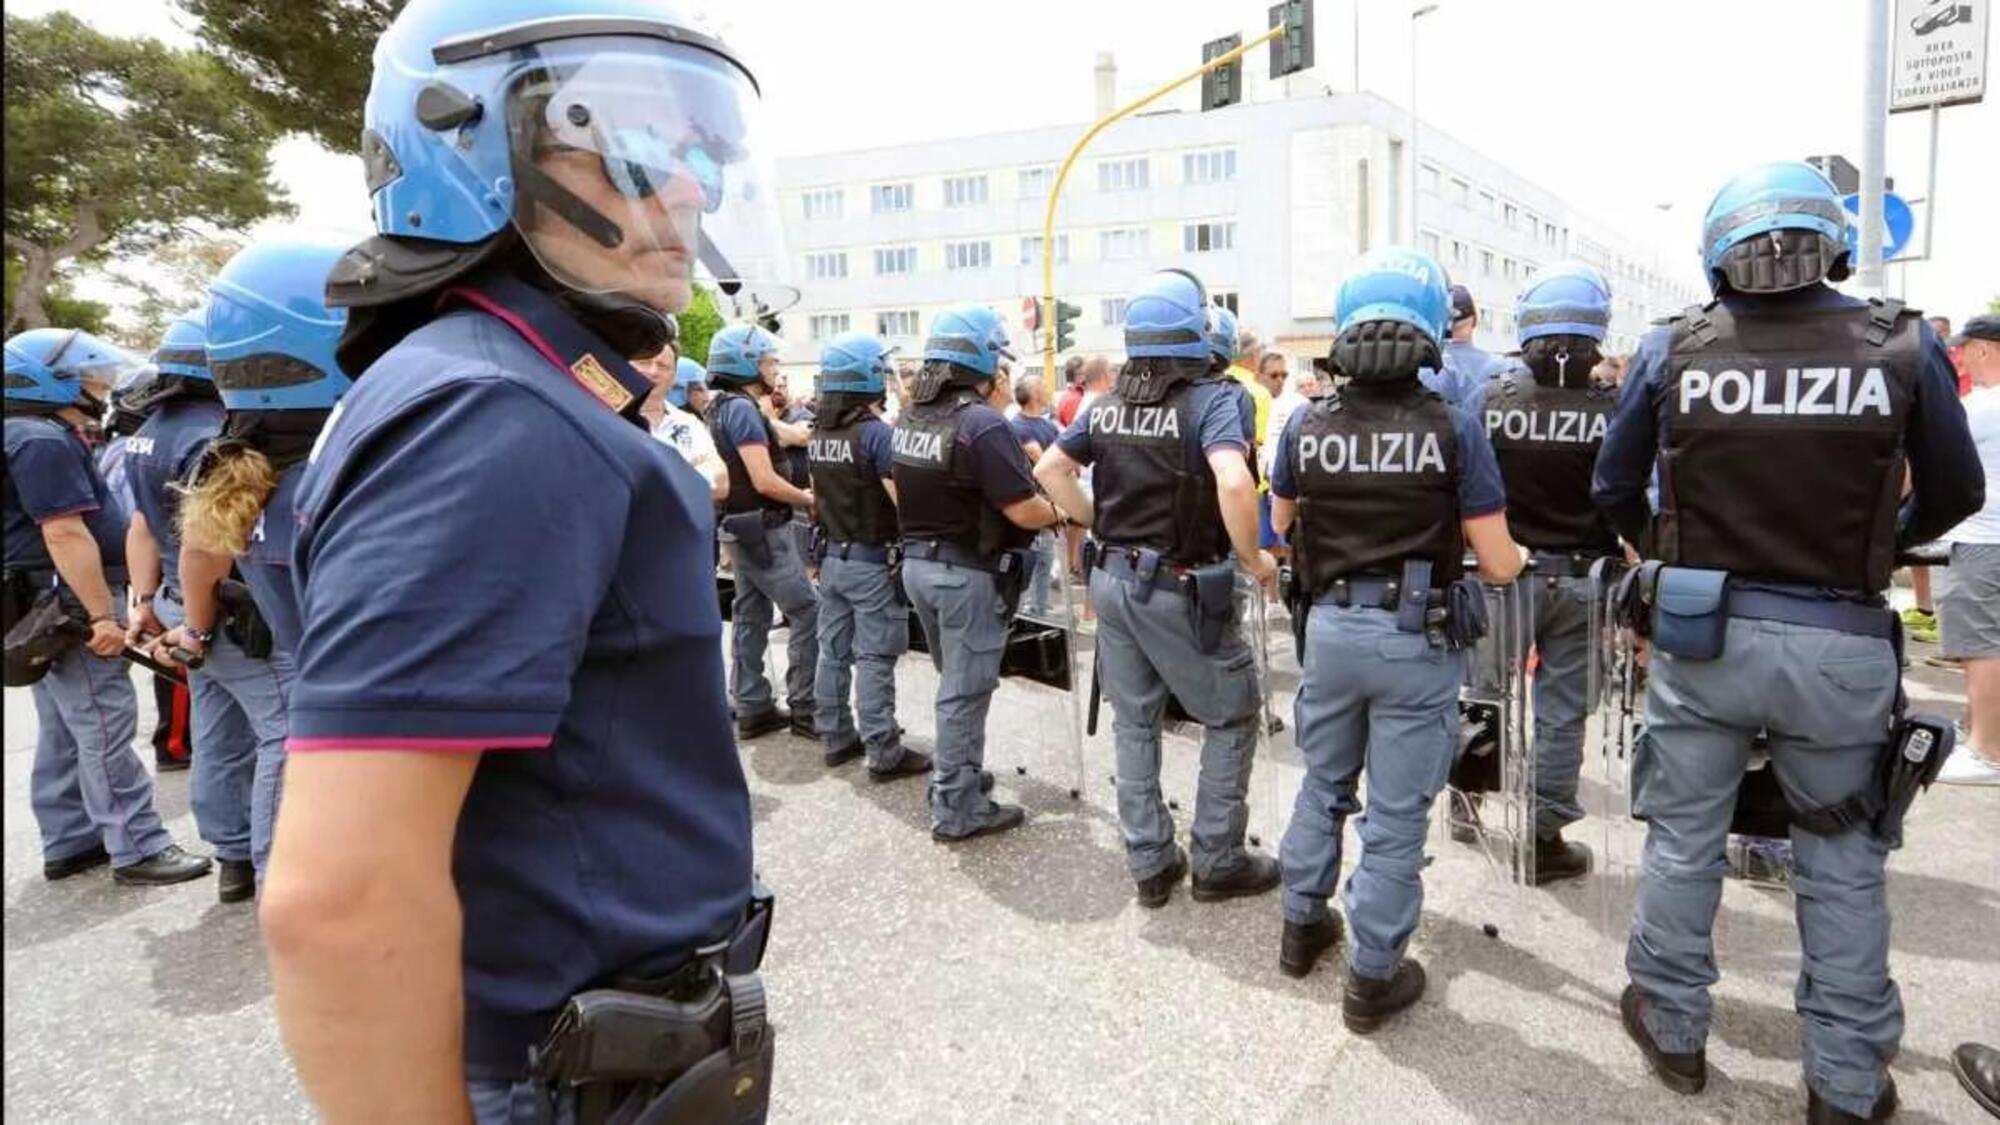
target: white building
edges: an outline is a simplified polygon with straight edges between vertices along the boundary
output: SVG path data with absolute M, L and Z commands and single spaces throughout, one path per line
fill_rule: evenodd
M 1147 272 L 1170 266 L 1191 269 L 1263 339 L 1298 360 L 1327 354 L 1336 286 L 1355 255 L 1408 237 L 1408 112 L 1370 93 L 1289 96 L 1273 85 L 1273 99 L 1203 113 L 1172 111 L 1139 115 L 1112 126 L 1072 168 L 1057 215 L 1056 293 L 1084 310 L 1077 320 L 1076 350 L 1120 355 L 1123 298 Z M 787 368 L 803 375 L 817 362 L 816 341 L 845 330 L 873 331 L 913 354 L 938 311 L 963 300 L 991 304 L 1008 319 L 1027 367 L 1039 369 L 1039 339 L 1022 327 L 1023 299 L 1041 293 L 1042 218 L 1057 166 L 1084 128 L 1068 125 L 781 160 L 777 175 L 802 302 L 783 317 Z M 1418 242 L 1473 292 L 1482 310 L 1481 347 L 1505 351 L 1514 346 L 1513 306 L 1520 286 L 1541 267 L 1568 256 L 1590 261 L 1610 279 L 1616 302 L 1609 351 L 1630 351 L 1649 321 L 1700 299 L 1692 283 L 1661 275 L 1650 254 L 1577 212 L 1560 197 L 1448 135 L 1426 127 L 1420 136 Z

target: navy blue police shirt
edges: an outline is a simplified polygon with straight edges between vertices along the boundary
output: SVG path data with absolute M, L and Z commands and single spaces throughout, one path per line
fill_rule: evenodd
M 41 524 L 66 516 L 79 516 L 96 542 L 106 571 L 123 573 L 126 518 L 96 466 L 84 437 L 73 427 L 57 419 L 19 415 L 4 419 L 4 505 L 4 555 L 7 568 L 36 571 L 54 568 L 41 532 Z
M 1460 453 L 1461 473 L 1458 491 L 1460 518 L 1470 520 L 1505 510 L 1505 490 L 1497 459 L 1486 431 L 1475 415 L 1451 404 L 1448 408 Z M 1289 500 L 1298 499 L 1297 452 L 1299 432 L 1311 407 L 1292 412 L 1286 423 L 1272 469 L 1271 488 L 1274 495 Z
M 1254 435 L 1254 403 L 1243 385 L 1233 380 L 1206 381 L 1188 389 L 1189 409 L 1202 454 L 1233 448 L 1248 455 Z M 1096 459 L 1096 453 L 1092 446 L 1089 423 L 1091 414 L 1105 399 L 1092 401 L 1089 408 L 1079 410 L 1069 426 L 1056 440 L 1056 446 L 1080 465 L 1089 465 Z
M 335 410 L 300 487 L 294 564 L 304 626 L 290 708 L 290 753 L 353 748 L 482 755 L 459 817 L 453 874 L 462 904 L 467 1069 L 473 1077 L 515 1076 L 567 997 L 619 975 L 668 972 L 692 948 L 728 935 L 747 903 L 752 882 L 750 800 L 728 717 L 712 559 L 713 517 L 707 482 L 681 458 L 586 389 L 635 391 L 595 360 L 612 352 L 541 295 L 510 279 L 487 279 L 481 292 L 506 294 L 498 315 L 458 308 L 417 330 L 377 360 Z M 574 374 L 555 357 L 577 355 Z
M 952 459 L 952 476 L 961 485 L 977 489 L 993 508 L 1002 508 L 1033 496 L 1037 490 L 1026 455 L 1003 413 L 980 401 L 966 407 L 960 418 L 956 431 L 957 449 Z
M 891 480 L 894 460 L 893 439 L 893 428 L 879 417 L 871 416 L 863 420 L 858 430 L 857 442 L 866 464 L 874 468 L 880 479 Z
M 1044 451 L 1055 445 L 1062 432 L 1056 423 L 1045 415 L 1033 416 L 1022 414 L 1012 419 L 1010 423 L 1018 441 L 1024 446 L 1034 444 Z
M 272 631 L 275 648 L 295 657 L 302 629 L 297 595 L 293 583 L 292 552 L 296 537 L 295 499 L 307 466 L 302 462 L 290 466 L 281 474 L 252 531 L 248 548 L 236 566 L 258 609 Z
M 769 436 L 766 427 L 766 419 L 752 398 L 732 396 L 719 403 L 716 415 L 716 428 L 729 447 L 739 449 L 748 445 L 769 446 Z M 774 462 L 773 467 L 783 474 L 784 466 Z
M 135 513 L 144 516 L 161 556 L 163 588 L 178 591 L 180 539 L 178 520 L 180 493 L 175 486 L 183 482 L 212 439 L 220 432 L 226 414 L 220 401 L 210 398 L 176 397 L 163 403 L 143 424 L 126 445 L 126 466 Z
M 1904 439 L 1914 491 L 1899 522 L 1897 542 L 1908 545 L 1930 542 L 1953 528 L 1963 512 L 1978 510 L 1984 475 L 1957 394 L 1957 377 L 1944 346 L 1927 321 L 1919 324 L 1922 358 Z M 1666 384 L 1672 329 L 1662 325 L 1649 331 L 1639 344 L 1595 464 L 1591 496 L 1616 532 L 1630 543 L 1644 542 L 1654 513 L 1648 490 L 1656 485 L 1655 461 L 1666 436 L 1660 429 L 1658 407 L 1670 390 Z M 1753 319 L 1783 305 L 1802 301 L 1806 308 L 1860 308 L 1868 303 L 1823 285 L 1803 292 L 1769 296 L 1726 293 L 1721 301 L 1738 319 Z

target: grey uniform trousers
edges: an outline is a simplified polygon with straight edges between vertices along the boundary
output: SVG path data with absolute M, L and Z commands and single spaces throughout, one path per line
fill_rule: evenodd
M 767 530 L 768 565 L 758 566 L 737 543 L 726 542 L 733 568 L 734 598 L 732 611 L 733 699 L 739 720 L 766 714 L 775 706 L 773 687 L 764 669 L 775 609 L 783 612 L 789 624 L 788 661 L 786 685 L 788 707 L 798 715 L 812 715 L 816 706 L 814 683 L 818 654 L 817 596 L 807 575 L 796 537 L 789 524 Z
M 908 647 L 907 609 L 896 597 L 886 564 L 829 556 L 821 562 L 818 627 L 818 668 L 815 681 L 817 728 L 828 749 L 841 749 L 860 739 L 866 748 L 869 767 L 884 771 L 894 767 L 903 757 L 896 716 L 895 664 Z M 849 705 L 850 685 L 855 699 L 852 710 Z
M 939 676 L 936 699 L 936 742 L 929 796 L 933 832 L 949 836 L 966 835 L 988 824 L 996 805 L 980 790 L 988 711 L 998 683 L 1009 623 L 992 574 L 981 570 L 925 559 L 906 558 L 902 566 L 905 586 Z

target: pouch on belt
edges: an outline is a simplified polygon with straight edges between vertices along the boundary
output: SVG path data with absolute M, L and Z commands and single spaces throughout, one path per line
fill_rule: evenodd
M 1724 571 L 1678 567 L 1664 567 L 1659 570 L 1655 588 L 1651 640 L 1663 652 L 1692 660 L 1713 660 L 1723 652 L 1728 622 L 1728 573 Z
M 773 558 L 768 541 L 768 530 L 762 511 L 749 511 L 724 516 L 718 523 L 725 542 L 733 542 L 746 560 L 759 569 L 767 568 L 772 564 Z
M 1010 620 L 1014 617 L 1026 587 L 1028 575 L 1033 563 L 1033 548 L 1012 548 L 999 553 L 994 574 L 997 591 L 1005 607 L 1005 616 Z
M 1235 616 L 1235 563 L 1229 559 L 1184 572 L 1179 578 L 1198 650 L 1205 655 L 1214 653 L 1219 647 L 1226 628 Z

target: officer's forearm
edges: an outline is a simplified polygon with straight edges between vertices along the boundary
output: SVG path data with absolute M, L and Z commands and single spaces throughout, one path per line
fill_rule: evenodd
M 1271 518 L 1274 531 L 1281 536 L 1287 535 L 1296 519 L 1297 509 L 1297 501 L 1274 494 L 1272 498 L 1272 513 Z
M 204 632 L 213 632 L 221 616 L 218 595 L 218 584 L 229 576 L 233 560 L 228 555 L 199 549 L 184 543 L 179 556 L 179 574 L 186 624 Z
M 786 422 L 772 418 L 771 426 L 779 438 L 781 445 L 788 447 L 804 447 L 809 444 L 812 430 L 808 425 Z
M 1237 557 L 1247 563 L 1254 561 L 1260 552 L 1259 539 L 1257 485 L 1246 466 L 1239 462 L 1232 471 L 1217 474 L 1217 483 L 1220 512 L 1232 546 Z
M 40 524 L 40 531 L 54 566 L 64 583 L 78 598 L 92 619 L 113 613 L 114 607 L 98 545 L 80 516 L 64 516 Z
M 764 497 L 794 506 L 802 506 L 812 503 L 811 495 L 793 485 L 774 469 L 768 447 L 761 445 L 746 445 L 738 448 L 754 490 Z
M 133 592 L 142 600 L 147 600 L 157 592 L 162 581 L 162 563 L 158 546 L 143 515 L 135 511 L 131 516 L 125 546 L 126 562 L 129 581 Z
M 1082 489 L 1074 461 L 1058 449 L 1051 449 L 1043 454 L 1034 468 L 1034 476 L 1051 500 L 1070 522 L 1086 528 L 1093 526 L 1094 516 L 1090 499 Z

